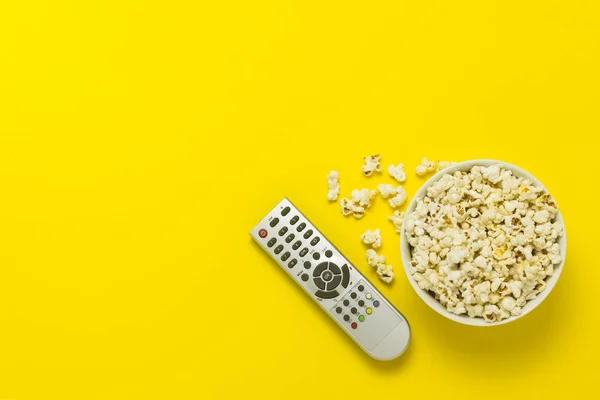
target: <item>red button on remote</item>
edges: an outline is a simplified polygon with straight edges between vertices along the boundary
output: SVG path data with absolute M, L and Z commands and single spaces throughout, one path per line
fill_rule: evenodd
M 357 328 L 357 323 L 355 322 L 354 321 L 351 325 L 352 328 L 355 329 Z
M 259 232 L 259 236 L 262 238 L 265 238 L 267 235 L 267 230 L 263 229 L 262 228 Z

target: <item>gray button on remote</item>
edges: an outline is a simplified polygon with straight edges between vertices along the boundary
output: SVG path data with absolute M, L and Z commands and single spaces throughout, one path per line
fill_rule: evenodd
M 318 277 L 317 277 L 313 279 L 316 286 L 321 289 L 324 290 L 326 289 L 326 286 L 325 282 Z
M 296 241 L 293 246 L 292 245 L 293 250 L 297 250 L 301 245 L 301 241 Z
M 269 247 L 274 247 L 272 246 L 276 243 L 276 239 L 275 238 L 271 238 L 267 243 L 268 248 Z
M 281 256 L 282 261 L 286 261 L 290 256 L 290 253 L 289 252 L 285 252 L 282 256 L 282 258 Z
M 304 257 L 308 252 L 309 251 L 308 248 L 304 248 L 300 251 L 299 255 L 302 257 Z
M 324 262 L 322 263 L 320 263 L 315 269 L 313 273 L 313 276 L 316 277 L 320 276 L 323 271 L 327 269 L 328 262 Z
M 277 254 L 281 253 L 282 249 L 283 251 L 283 247 L 282 245 L 278 245 L 274 250 L 274 253 Z
M 281 228 L 279 232 L 278 231 L 279 236 L 283 236 L 288 230 L 288 228 L 284 226 L 284 227 Z
M 298 222 L 299 218 L 297 215 L 295 216 L 290 220 L 290 224 L 293 225 L 294 225 Z
M 333 277 L 333 278 L 327 285 L 327 290 L 332 290 L 336 288 L 340 283 L 341 281 L 341 276 L 339 275 L 337 275 Z
M 320 291 L 315 292 L 315 295 L 321 298 L 326 299 L 331 299 L 336 297 L 340 295 L 339 294 L 337 291 L 324 291 L 318 290 Z
M 336 275 L 340 275 L 342 273 L 339 267 L 333 263 L 331 261 L 329 264 L 329 269 Z
M 288 235 L 285 240 L 287 242 L 285 243 L 290 243 L 295 237 L 296 236 L 292 233 L 293 234 Z
M 345 289 L 348 286 L 350 278 L 350 272 L 348 267 L 345 263 L 342 267 L 343 278 L 342 281 L 342 285 Z

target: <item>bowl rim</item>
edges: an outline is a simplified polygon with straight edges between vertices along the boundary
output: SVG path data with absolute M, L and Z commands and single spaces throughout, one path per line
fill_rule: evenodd
M 563 235 L 558 239 L 560 253 L 562 257 L 561 263 L 555 266 L 553 275 L 546 279 L 546 288 L 533 300 L 528 301 L 523 307 L 523 312 L 518 316 L 512 316 L 501 321 L 487 322 L 482 318 L 472 318 L 465 315 L 457 315 L 450 312 L 436 299 L 430 294 L 419 287 L 410 272 L 411 247 L 408 243 L 404 227 L 408 215 L 416 208 L 417 200 L 424 197 L 428 188 L 445 174 L 468 170 L 477 165 L 486 166 L 497 165 L 513 172 L 515 176 L 531 180 L 533 184 L 542 188 L 545 192 L 550 193 L 546 187 L 536 178 L 524 169 L 504 161 L 489 159 L 476 159 L 456 163 L 436 173 L 424 182 L 412 198 L 406 209 L 400 236 L 400 254 L 406 276 L 411 285 L 420 298 L 431 308 L 439 314 L 453 321 L 470 326 L 494 326 L 506 324 L 517 320 L 528 314 L 546 299 L 558 281 L 563 269 L 566 257 L 566 226 L 559 206 L 554 221 L 563 224 Z M 552 198 L 557 205 L 556 199 Z

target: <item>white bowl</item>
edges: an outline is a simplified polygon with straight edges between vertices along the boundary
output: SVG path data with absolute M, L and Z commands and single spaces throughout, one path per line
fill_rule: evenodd
M 546 279 L 546 288 L 533 300 L 527 302 L 522 308 L 522 314 L 518 316 L 512 316 L 501 321 L 493 322 L 485 322 L 483 318 L 471 318 L 465 315 L 456 315 L 450 312 L 430 293 L 420 288 L 410 273 L 411 247 L 407 240 L 404 226 L 401 231 L 400 241 L 401 257 L 408 280 L 420 298 L 434 310 L 445 317 L 452 320 L 463 324 L 475 326 L 490 326 L 506 324 L 524 316 L 540 305 L 550 293 L 557 282 L 562 271 L 566 256 L 566 232 L 564 228 L 564 223 L 559 206 L 559 210 L 554 221 L 560 222 L 563 226 L 563 234 L 558 241 L 562 260 L 560 264 L 555 266 L 553 275 Z M 515 176 L 529 179 L 537 186 L 549 192 L 539 180 L 523 169 L 508 163 L 500 161 L 483 159 L 461 162 L 453 165 L 437 173 L 424 183 L 415 195 L 406 210 L 405 219 L 416 207 L 417 199 L 425 197 L 427 188 L 440 179 L 444 174 L 470 170 L 474 166 L 478 165 L 483 166 L 498 165 L 513 172 Z

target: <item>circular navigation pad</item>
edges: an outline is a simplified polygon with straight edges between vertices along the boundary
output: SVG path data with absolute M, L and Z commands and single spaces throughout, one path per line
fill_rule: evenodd
M 335 290 L 340 284 L 344 287 L 347 287 L 349 281 L 350 275 L 348 267 L 345 263 L 342 269 L 332 262 L 322 262 L 316 266 L 313 272 L 313 281 L 319 289 L 315 294 L 318 297 L 326 299 L 338 297 L 339 293 Z

